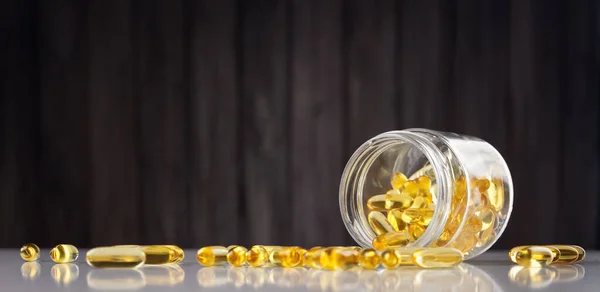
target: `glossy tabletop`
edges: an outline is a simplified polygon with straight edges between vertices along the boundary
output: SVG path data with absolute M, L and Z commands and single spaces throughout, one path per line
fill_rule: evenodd
M 402 268 L 395 270 L 379 270 L 371 271 L 358 269 L 349 271 L 326 271 L 301 268 L 254 268 L 202 267 L 195 261 L 195 250 L 186 250 L 186 257 L 182 264 L 170 266 L 147 266 L 134 270 L 93 269 L 85 263 L 85 250 L 81 251 L 80 259 L 74 264 L 55 264 L 49 259 L 48 250 L 43 250 L 41 259 L 36 262 L 25 262 L 20 258 L 18 249 L 0 249 L 0 291 L 176 291 L 180 292 L 193 291 L 366 291 L 531 291 L 600 291 L 600 252 L 589 252 L 584 261 L 579 264 L 555 266 L 540 269 L 519 267 L 509 262 L 506 252 L 489 252 L 451 269 L 426 270 L 413 267 Z

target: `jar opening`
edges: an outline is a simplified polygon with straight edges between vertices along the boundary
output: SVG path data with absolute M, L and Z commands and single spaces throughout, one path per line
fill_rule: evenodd
M 409 246 L 430 246 L 441 234 L 447 219 L 445 215 L 450 208 L 453 179 L 448 164 L 447 159 L 432 142 L 413 133 L 404 131 L 392 131 L 376 136 L 359 147 L 349 161 L 342 176 L 340 192 L 340 206 L 343 219 L 348 230 L 357 243 L 364 247 L 370 247 L 373 240 L 377 235 L 369 224 L 368 216 L 370 211 L 367 207 L 367 200 L 375 195 L 389 193 L 393 188 L 389 179 L 397 173 L 402 173 L 410 180 L 415 180 L 421 176 L 425 176 L 433 178 L 430 192 L 435 193 L 432 206 L 434 211 L 431 220 L 418 238 L 406 245 Z

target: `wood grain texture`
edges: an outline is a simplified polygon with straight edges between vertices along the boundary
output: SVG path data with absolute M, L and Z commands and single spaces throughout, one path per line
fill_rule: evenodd
M 338 186 L 342 169 L 355 148 L 375 134 L 394 129 L 421 127 L 479 136 L 494 145 L 509 163 L 516 189 L 514 211 L 507 230 L 495 247 L 504 248 L 524 243 L 565 242 L 600 248 L 599 184 L 600 140 L 599 64 L 600 5 L 593 0 L 557 1 L 436 1 L 198 0 L 90 0 L 11 0 L 0 3 L 0 233 L 0 247 L 13 247 L 32 240 L 44 247 L 67 241 L 82 247 L 122 243 L 172 243 L 187 247 L 218 244 L 353 245 L 339 215 Z

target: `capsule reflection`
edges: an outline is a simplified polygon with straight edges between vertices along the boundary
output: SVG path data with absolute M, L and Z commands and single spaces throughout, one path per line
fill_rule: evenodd
M 175 264 L 169 264 L 167 265 L 156 265 L 142 266 L 140 270 L 143 274 L 146 280 L 146 285 L 151 286 L 173 286 L 179 284 L 183 282 L 185 278 L 185 272 L 179 265 Z
M 548 287 L 553 281 L 556 277 L 557 274 L 555 269 L 547 268 L 548 267 L 540 268 L 528 268 L 520 266 L 513 266 L 509 272 L 509 279 L 514 283 L 520 286 L 536 289 Z
M 21 265 L 21 274 L 23 279 L 28 280 L 34 280 L 38 278 L 41 272 L 41 265 L 37 262 L 26 262 Z
M 146 281 L 143 273 L 137 270 L 129 269 L 92 269 L 87 274 L 87 284 L 89 288 L 100 290 L 138 290 L 146 286 Z
M 51 269 L 51 275 L 53 279 L 57 284 L 66 286 L 77 279 L 79 275 L 79 267 L 75 264 L 69 263 L 64 264 L 55 264 Z
M 211 267 L 203 267 L 198 270 L 196 277 L 200 287 L 204 287 L 206 288 L 213 287 L 217 287 L 225 285 L 228 283 L 228 279 L 227 268 L 222 266 L 215 266 Z

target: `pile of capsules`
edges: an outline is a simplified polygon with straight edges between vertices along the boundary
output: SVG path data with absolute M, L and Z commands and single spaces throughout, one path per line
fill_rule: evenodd
M 249 250 L 242 246 L 234 245 L 228 247 L 220 246 L 207 246 L 198 250 L 196 257 L 199 263 L 204 266 L 217 266 L 230 265 L 236 267 L 248 265 L 252 267 L 262 267 L 277 266 L 289 268 L 296 267 L 306 267 L 315 269 L 338 270 L 345 270 L 360 266 L 365 269 L 377 269 L 380 265 L 388 269 L 394 269 L 404 265 L 414 265 L 424 268 L 444 268 L 456 266 L 463 261 L 463 254 L 458 250 L 450 248 L 407 248 L 389 249 L 379 254 L 375 249 L 355 247 L 314 247 L 308 250 L 295 246 L 272 246 L 258 245 L 252 246 Z M 184 251 L 179 247 L 172 245 L 139 246 L 135 245 L 119 245 L 115 246 L 93 248 L 86 253 L 86 261 L 90 266 L 100 268 L 136 268 L 144 264 L 149 265 L 171 264 L 181 262 L 184 257 Z M 58 263 L 67 263 L 76 261 L 78 257 L 78 250 L 74 245 L 62 244 L 55 247 L 50 253 L 52 260 Z M 34 244 L 26 244 L 21 249 L 21 257 L 27 261 L 36 261 L 40 255 L 40 248 Z
M 581 261 L 585 258 L 585 251 L 582 247 L 575 245 L 542 245 L 538 246 L 534 245 L 529 245 L 525 246 L 518 246 L 511 249 L 508 254 L 511 261 L 521 266 L 539 268 L 547 266 L 551 264 L 562 264 L 562 265 L 575 263 Z
M 391 176 L 390 182 L 391 188 L 384 194 L 375 194 L 367 200 L 366 205 L 369 211 L 367 218 L 372 229 L 377 236 L 372 243 L 373 248 L 381 251 L 405 246 L 421 237 L 432 220 L 436 206 L 436 190 L 435 175 L 429 164 L 413 174 L 408 179 L 403 173 L 397 172 Z M 465 253 L 470 253 L 475 246 L 482 246 L 495 238 L 494 227 L 496 221 L 505 218 L 501 211 L 504 205 L 504 193 L 502 180 L 487 178 L 472 178 L 470 187 L 472 195 L 467 201 L 467 186 L 465 176 L 460 176 L 455 182 L 456 186 L 452 197 L 451 212 L 449 212 L 447 222 L 441 235 L 433 244 L 434 247 L 450 247 L 455 248 Z M 460 235 L 452 243 L 450 241 L 458 231 Z M 460 229 L 463 219 L 466 226 Z

